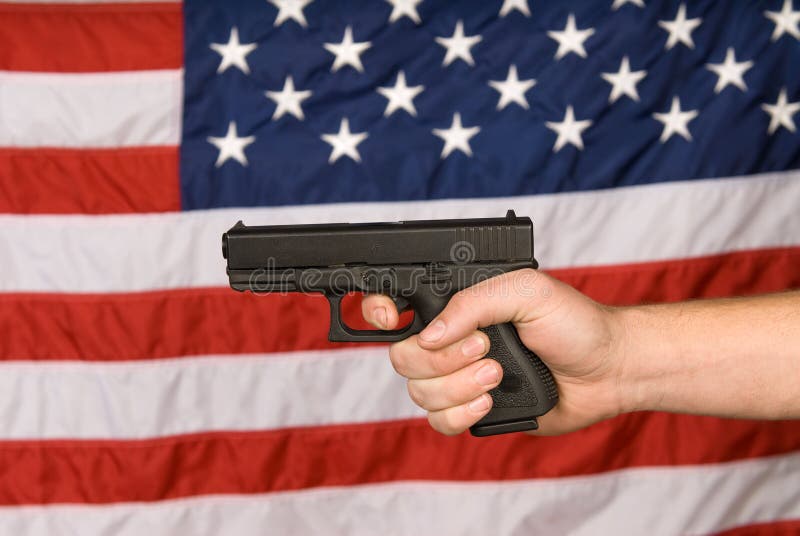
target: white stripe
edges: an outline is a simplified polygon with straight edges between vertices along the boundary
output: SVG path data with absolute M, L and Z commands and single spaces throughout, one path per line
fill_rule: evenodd
M 707 534 L 742 525 L 800 517 L 800 455 L 792 455 L 706 466 L 633 469 L 593 476 L 508 482 L 452 483 L 410 482 L 318 489 L 262 495 L 199 497 L 153 503 L 124 503 L 108 505 L 70 505 L 7 507 L 0 509 L 0 533 L 36 536 L 56 534 L 80 534 L 130 536 L 279 534 L 308 535 L 324 534 L 381 535 L 435 534 L 482 535 L 537 534 L 587 536 L 611 534 L 646 534 L 650 536 L 685 534 Z
M 366 348 L 249 356 L 243 355 L 111 363 L 63 362 L 8 362 L 0 364 L 0 436 L 4 439 L 102 438 L 107 439 L 132 439 L 217 430 L 246 430 L 401 419 L 425 415 L 408 398 L 403 380 L 393 372 L 385 346 Z
M 0 146 L 29 147 L 108 147 L 162 145 L 176 145 L 180 142 L 183 82 L 181 70 L 99 73 L 37 73 L 0 71 Z
M 699 256 L 739 250 L 799 245 L 800 241 L 800 170 L 738 178 L 669 183 L 601 191 L 508 198 L 447 200 L 412 202 L 341 204 L 261 208 L 244 208 L 159 214 L 98 216 L 0 215 L 0 250 L 4 260 L 0 291 L 117 292 L 188 287 L 227 286 L 220 244 L 222 234 L 240 218 L 250 225 L 444 218 L 502 217 L 509 208 L 534 219 L 536 230 L 536 256 L 544 268 L 630 263 Z

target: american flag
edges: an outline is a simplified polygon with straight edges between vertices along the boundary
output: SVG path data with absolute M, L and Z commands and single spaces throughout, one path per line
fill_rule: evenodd
M 537 257 L 544 269 L 601 302 L 620 305 L 772 291 L 800 286 L 800 8 L 797 1 L 574 0 L 243 0 L 186 2 L 0 3 L 0 429 L 0 533 L 5 534 L 602 534 L 767 534 L 800 530 L 800 425 L 654 413 L 628 414 L 563 437 L 443 437 L 431 431 L 386 359 L 386 347 L 327 343 L 328 305 L 321 296 L 253 296 L 228 290 L 219 236 L 240 218 L 249 224 L 497 217 L 510 208 L 535 220 Z M 347 319 L 355 323 L 358 302 L 349 304 Z

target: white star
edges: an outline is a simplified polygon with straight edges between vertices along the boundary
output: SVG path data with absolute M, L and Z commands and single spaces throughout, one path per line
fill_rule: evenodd
M 694 43 L 690 33 L 702 23 L 702 18 L 686 19 L 686 6 L 683 2 L 679 7 L 675 20 L 671 21 L 659 21 L 658 25 L 670 33 L 665 47 L 667 51 L 680 42 L 691 48 L 694 48 Z
M 531 15 L 527 0 L 504 0 L 503 4 L 501 7 L 499 14 L 500 17 L 504 17 L 509 14 L 513 10 L 517 10 L 521 12 L 525 17 L 530 17 Z
M 277 104 L 271 120 L 276 120 L 288 113 L 300 120 L 304 120 L 304 114 L 301 105 L 303 101 L 311 96 L 312 92 L 308 90 L 295 91 L 293 80 L 291 76 L 287 76 L 282 91 L 267 91 L 266 96 Z
M 609 103 L 613 103 L 624 94 L 638 103 L 639 97 L 636 84 L 644 78 L 647 74 L 645 70 L 631 72 L 630 67 L 629 60 L 626 55 L 622 60 L 618 73 L 601 73 L 602 78 L 613 85 L 609 98 Z
M 404 16 L 408 17 L 417 24 L 421 24 L 421 19 L 416 7 L 423 1 L 421 0 L 385 0 L 389 3 L 392 4 L 393 8 L 388 22 L 392 23 L 398 20 Z
M 314 0 L 267 0 L 279 10 L 273 25 L 278 26 L 290 18 L 294 20 L 303 27 L 308 27 L 307 21 L 302 10 Z
M 440 157 L 444 159 L 455 150 L 459 150 L 468 156 L 472 156 L 472 151 L 468 141 L 480 132 L 480 127 L 463 127 L 461 121 L 460 113 L 455 113 L 450 128 L 446 129 L 433 129 L 433 134 L 445 141 Z
M 489 85 L 500 93 L 500 97 L 496 109 L 501 110 L 506 107 L 509 103 L 513 102 L 526 109 L 530 108 L 524 94 L 536 84 L 536 79 L 519 80 L 516 65 L 510 65 L 507 77 L 505 81 L 489 81 Z
M 768 128 L 768 133 L 772 134 L 782 126 L 793 133 L 796 132 L 796 127 L 792 116 L 800 110 L 800 101 L 788 103 L 787 92 L 785 86 L 781 91 L 777 101 L 774 105 L 764 104 L 760 107 L 770 115 L 770 124 Z
M 351 28 L 349 25 L 345 30 L 342 43 L 325 43 L 324 48 L 336 56 L 331 71 L 335 72 L 343 66 L 350 65 L 358 71 L 363 73 L 364 69 L 360 57 L 362 53 L 371 47 L 371 42 L 354 42 Z
M 393 87 L 380 87 L 376 89 L 380 94 L 389 99 L 383 115 L 387 117 L 391 115 L 395 110 L 401 109 L 406 110 L 410 115 L 415 116 L 417 115 L 413 100 L 416 96 L 424 90 L 424 86 L 407 86 L 404 71 L 399 71 L 396 82 Z
M 628 3 L 634 4 L 638 7 L 642 8 L 646 7 L 643 0 L 614 0 L 612 7 L 612 10 L 617 10 L 624 5 Z
M 739 63 L 736 62 L 734 48 L 728 48 L 724 62 L 720 64 L 707 64 L 707 68 L 716 74 L 718 78 L 714 91 L 719 94 L 729 83 L 744 91 L 748 90 L 743 78 L 744 73 L 752 67 L 754 63 L 753 61 L 747 61 Z
M 349 127 L 349 122 L 347 118 L 342 118 L 338 133 L 334 134 L 323 134 L 321 137 L 324 141 L 332 146 L 332 151 L 329 158 L 329 163 L 334 163 L 342 156 L 347 156 L 357 162 L 361 161 L 360 155 L 356 147 L 369 136 L 366 132 L 358 133 L 351 133 Z
M 577 30 L 574 14 L 569 14 L 567 22 L 564 31 L 547 31 L 548 36 L 560 43 L 554 59 L 560 59 L 569 53 L 573 52 L 584 58 L 587 56 L 584 46 L 584 41 L 596 32 L 593 28 L 582 30 Z
M 246 60 L 246 56 L 254 50 L 258 46 L 254 43 L 241 44 L 239 40 L 238 28 L 232 27 L 228 42 L 224 44 L 220 43 L 211 43 L 210 48 L 221 55 L 222 58 L 216 73 L 221 73 L 231 66 L 235 66 L 248 75 L 250 71 L 249 66 Z
M 781 12 L 765 11 L 764 15 L 776 24 L 770 40 L 775 41 L 781 37 L 785 32 L 796 39 L 800 40 L 800 11 L 792 11 L 792 0 L 784 0 Z
M 557 152 L 568 143 L 572 144 L 580 150 L 584 148 L 582 137 L 582 132 L 592 125 L 592 121 L 588 120 L 575 121 L 573 106 L 568 105 L 563 122 L 546 122 L 546 126 L 557 133 L 557 139 L 553 148 L 553 152 Z
M 470 48 L 482 40 L 481 35 L 469 36 L 464 35 L 463 23 L 460 19 L 456 25 L 453 35 L 449 38 L 443 37 L 435 37 L 436 42 L 445 47 L 447 51 L 443 62 L 443 66 L 447 66 L 457 59 L 461 59 L 471 66 L 475 65 L 471 53 Z
M 660 139 L 662 143 L 667 141 L 673 134 L 678 134 L 688 141 L 692 140 L 687 124 L 699 114 L 696 110 L 692 110 L 684 112 L 681 110 L 679 98 L 677 96 L 673 98 L 671 108 L 668 113 L 653 113 L 655 119 L 663 123 L 664 127 Z
M 244 166 L 248 166 L 248 162 L 244 152 L 244 149 L 255 141 L 255 136 L 239 137 L 237 133 L 237 127 L 235 122 L 231 120 L 225 137 L 207 137 L 207 141 L 217 147 L 219 151 L 218 157 L 215 164 L 216 168 L 222 166 L 228 159 L 232 158 Z

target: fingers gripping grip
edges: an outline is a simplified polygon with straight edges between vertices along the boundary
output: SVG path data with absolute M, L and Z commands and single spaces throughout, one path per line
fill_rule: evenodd
M 493 406 L 487 415 L 470 428 L 472 435 L 482 436 L 536 429 L 538 425 L 536 418 L 548 412 L 558 402 L 558 391 L 550 371 L 540 358 L 524 346 L 512 324 L 507 323 L 480 329 L 490 338 L 490 349 L 486 357 L 494 359 L 503 367 L 503 378 L 499 386 L 489 392 L 493 399 Z

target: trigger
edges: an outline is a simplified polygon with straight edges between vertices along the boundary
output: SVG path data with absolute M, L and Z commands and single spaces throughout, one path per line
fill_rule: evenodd
M 399 314 L 401 314 L 406 311 L 410 309 L 410 304 L 405 298 L 401 297 L 391 297 L 391 298 L 395 305 L 397 309 Z

